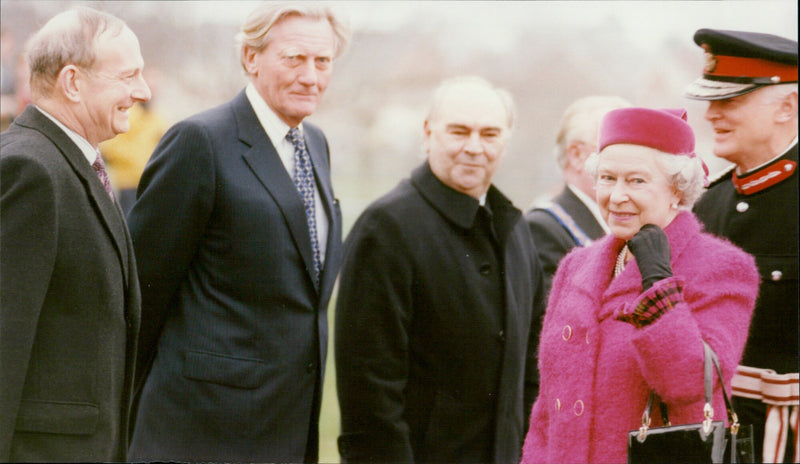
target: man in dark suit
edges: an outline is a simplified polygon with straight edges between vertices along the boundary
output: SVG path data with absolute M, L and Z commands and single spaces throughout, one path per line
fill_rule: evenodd
M 128 110 L 134 103 L 147 101 L 151 94 L 141 75 L 143 63 L 137 38 L 120 19 L 85 7 L 58 14 L 41 28 L 29 42 L 27 58 L 31 71 L 32 102 L 3 135 L 0 151 L 0 393 L 0 461 L 120 461 L 125 459 L 133 384 L 133 368 L 139 324 L 140 296 L 132 245 L 120 206 L 114 201 L 97 144 L 129 129 Z
M 603 116 L 611 110 L 631 105 L 623 98 L 614 96 L 588 96 L 575 101 L 567 109 L 562 116 L 554 150 L 557 163 L 562 172 L 565 185 L 561 193 L 552 199 L 536 206 L 525 214 L 525 218 L 529 225 L 544 273 L 545 295 L 549 293 L 554 274 L 561 259 L 575 246 L 585 246 L 609 232 L 596 203 L 592 176 L 584 169 L 585 160 L 597 150 L 598 127 Z
M 693 209 L 709 232 L 725 237 L 755 257 L 762 281 L 742 360 L 732 381 L 734 407 L 743 425 L 753 424 L 755 459 L 760 462 L 800 462 L 800 433 L 797 429 L 799 376 L 798 319 L 800 312 L 798 234 L 799 213 L 798 204 L 798 41 L 769 34 L 741 31 L 701 29 L 694 34 L 694 42 L 704 50 L 706 60 L 702 76 L 686 89 L 687 98 L 709 101 L 705 119 L 709 121 L 714 131 L 714 154 L 735 165 L 717 176 Z
M 327 307 L 341 259 L 341 214 L 331 186 L 328 144 L 320 129 L 302 120 L 314 112 L 331 76 L 333 59 L 344 49 L 348 35 L 327 7 L 273 4 L 259 7 L 248 16 L 239 35 L 241 63 L 251 82 L 231 101 L 178 123 L 163 136 L 144 172 L 129 220 L 142 282 L 143 311 L 139 361 L 143 378 L 129 460 L 288 462 L 316 461 L 318 452 L 318 425 L 327 341 Z
M 536 354 L 538 323 L 542 312 L 541 271 L 530 234 L 519 210 L 490 182 L 504 154 L 513 122 L 513 106 L 509 95 L 480 78 L 460 78 L 444 82 L 435 94 L 423 131 L 428 159 L 392 191 L 367 208 L 348 235 L 337 304 L 335 348 L 338 391 L 342 421 L 339 449 L 345 462 L 456 462 L 509 463 L 518 461 L 528 415 L 538 389 Z

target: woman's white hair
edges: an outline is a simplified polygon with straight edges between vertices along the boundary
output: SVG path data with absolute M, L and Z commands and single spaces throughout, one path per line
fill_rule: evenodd
M 680 199 L 678 209 L 690 210 L 705 190 L 706 174 L 701 159 L 690 154 L 680 155 L 665 152 L 649 147 L 641 146 L 643 152 L 650 153 L 655 157 L 656 164 L 675 190 Z M 592 176 L 596 183 L 598 166 L 603 152 L 591 154 L 585 164 L 585 168 Z

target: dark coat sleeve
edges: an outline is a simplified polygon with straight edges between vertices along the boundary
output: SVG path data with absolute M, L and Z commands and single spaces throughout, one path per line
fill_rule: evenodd
M 176 293 L 190 265 L 213 207 L 214 191 L 214 172 L 211 141 L 202 126 L 183 121 L 170 129 L 158 145 L 144 172 L 138 188 L 138 199 L 129 215 L 128 222 L 136 254 L 142 297 L 142 319 L 137 360 L 137 385 L 141 384 L 146 376 L 163 325 L 166 318 L 170 300 Z
M 336 313 L 335 344 L 338 395 L 342 414 L 342 435 L 339 440 L 340 451 L 345 462 L 414 462 L 409 435 L 409 427 L 404 417 L 404 389 L 409 372 L 408 343 L 409 324 L 412 317 L 408 309 L 412 307 L 413 272 L 408 257 L 404 254 L 400 229 L 385 216 L 367 211 L 356 223 L 345 245 L 345 256 L 341 274 Z
M 530 229 L 536 249 L 536 253 L 543 272 L 543 278 L 544 294 L 547 295 L 552 285 L 552 280 L 561 259 L 576 245 L 574 241 L 552 214 L 540 209 L 535 209 L 530 211 L 525 215 L 525 219 Z

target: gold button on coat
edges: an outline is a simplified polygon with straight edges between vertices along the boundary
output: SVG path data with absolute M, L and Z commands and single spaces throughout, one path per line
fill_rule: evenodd
M 580 416 L 583 414 L 584 410 L 584 404 L 582 400 L 578 400 L 574 403 L 573 407 L 573 411 L 576 416 Z

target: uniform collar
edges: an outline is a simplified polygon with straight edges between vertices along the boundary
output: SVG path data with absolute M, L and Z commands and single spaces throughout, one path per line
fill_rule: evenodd
M 743 174 L 739 174 L 734 170 L 732 174 L 732 182 L 736 190 L 739 194 L 747 196 L 762 191 L 783 181 L 789 178 L 795 173 L 797 166 L 797 136 L 790 147 L 783 153 L 774 159 L 755 169 Z

